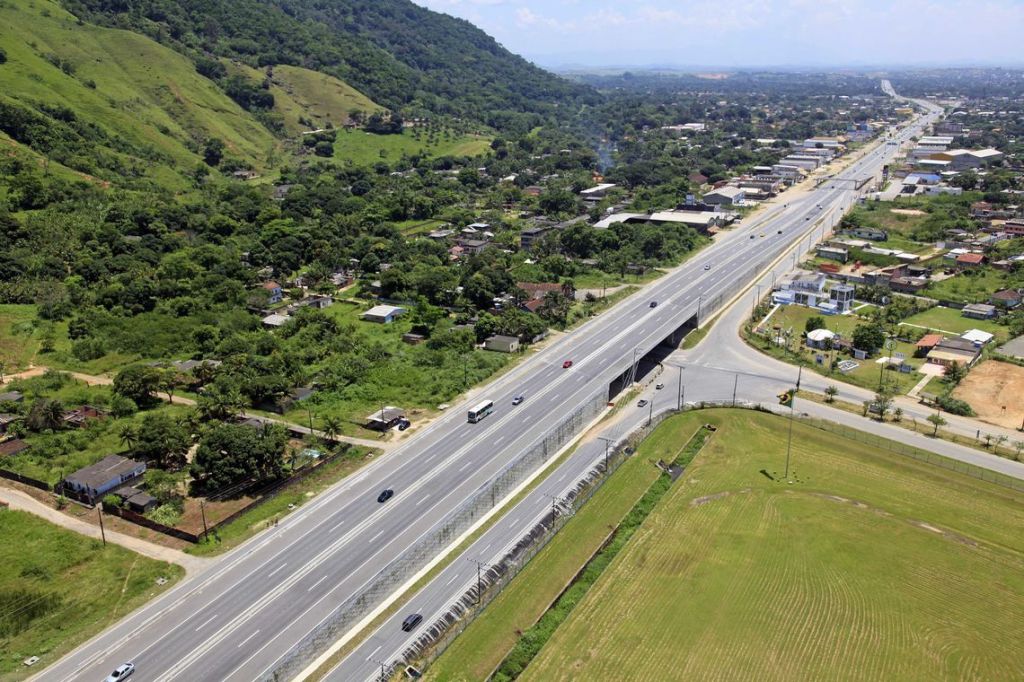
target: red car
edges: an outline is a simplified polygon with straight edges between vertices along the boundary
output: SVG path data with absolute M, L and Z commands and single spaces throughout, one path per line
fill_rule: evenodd
M 567 360 L 563 362 L 563 369 L 567 369 L 571 367 L 573 363 L 573 361 L 571 360 Z

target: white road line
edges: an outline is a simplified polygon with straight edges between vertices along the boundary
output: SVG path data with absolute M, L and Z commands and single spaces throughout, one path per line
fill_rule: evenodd
M 287 566 L 287 562 L 282 564 L 269 573 L 267 577 L 273 576 L 275 574 Z
M 331 528 L 329 532 L 333 533 L 336 530 L 346 523 L 347 522 L 343 521 L 337 524 Z
M 415 506 L 419 506 L 425 502 L 429 499 L 430 499 L 430 495 L 426 495 L 420 498 L 420 500 L 416 502 Z
M 371 652 L 370 653 L 366 660 L 368 661 L 372 660 L 375 654 L 382 648 L 383 644 L 381 644 Z
M 463 471 L 470 466 L 471 462 L 472 461 L 467 461 L 456 471 L 461 472 Z
M 237 648 L 241 648 L 243 646 L 256 636 L 258 633 L 259 635 L 260 630 L 256 630 L 248 637 L 240 643 L 238 644 Z
M 371 544 L 385 532 L 383 528 L 369 540 L 368 544 Z
M 314 589 L 327 579 L 328 576 L 325 575 L 319 580 L 310 587 L 307 590 L 307 592 L 311 591 Z
M 451 585 L 453 582 L 459 578 L 457 574 L 451 578 L 446 584 L 446 587 Z
M 194 631 L 198 631 L 214 620 L 217 616 L 217 614 L 215 614 L 194 629 L 196 630 Z

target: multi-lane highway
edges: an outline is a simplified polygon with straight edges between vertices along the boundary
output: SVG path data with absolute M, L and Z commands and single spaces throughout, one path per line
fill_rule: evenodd
M 723 302 L 753 278 L 754 272 L 797 242 L 806 242 L 835 222 L 857 195 L 848 182 L 825 182 L 816 190 L 776 204 L 745 225 L 723 235 L 689 262 L 535 355 L 476 395 L 495 401 L 495 412 L 477 424 L 468 424 L 463 406 L 453 409 L 422 432 L 302 508 L 275 528 L 229 553 L 212 568 L 187 580 L 40 673 L 45 680 L 100 679 L 122 661 L 135 662 L 137 680 L 256 680 L 271 674 L 283 657 L 341 605 L 363 593 L 381 571 L 415 543 L 430 535 L 461 503 L 560 424 L 569 413 L 606 395 L 608 385 L 631 366 L 636 355 L 648 352 L 700 309 L 707 316 L 709 301 Z M 843 178 L 876 174 L 896 148 L 882 143 L 842 172 Z M 400 649 L 382 641 L 378 653 L 360 649 L 365 659 L 350 671 L 335 673 L 335 680 L 373 676 L 374 658 Z M 906 140 L 938 115 L 934 106 L 928 115 L 900 133 L 896 141 Z M 526 516 L 505 518 L 497 527 L 506 529 L 532 521 Z M 396 495 L 385 503 L 377 503 L 378 492 L 390 487 Z M 525 395 L 522 405 L 512 406 L 513 396 Z M 431 605 L 411 605 L 428 615 Z M 578 472 L 590 465 L 580 457 Z M 451 585 L 464 588 L 456 574 Z

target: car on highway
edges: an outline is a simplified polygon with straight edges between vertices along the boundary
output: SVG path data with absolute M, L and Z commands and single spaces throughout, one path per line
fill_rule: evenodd
M 573 361 L 571 360 L 565 360 L 562 365 L 563 369 L 567 369 L 571 367 L 573 365 Z
M 656 308 L 658 304 L 658 302 L 656 301 L 651 301 L 649 305 L 650 308 Z
M 512 403 L 513 406 L 516 406 L 520 404 L 524 401 L 524 396 L 522 395 L 518 395 L 513 398 Z
M 781 229 L 777 231 L 777 234 L 781 234 L 784 232 Z
M 765 235 L 764 233 L 760 233 L 760 235 L 759 236 L 763 238 Z
M 115 669 L 110 675 L 106 677 L 104 682 L 118 682 L 125 679 L 134 673 L 135 668 L 134 664 L 130 662 L 126 662 Z
M 664 383 L 657 383 L 655 387 L 656 390 L 660 390 L 664 388 Z
M 752 234 L 751 234 L 749 238 L 751 239 L 755 239 L 756 235 Z
M 393 497 L 394 493 L 393 489 L 385 489 L 379 494 L 377 499 L 378 503 L 383 503 L 387 501 Z
M 642 408 L 646 406 L 647 406 L 649 401 L 645 399 L 642 399 L 638 401 L 637 406 L 638 408 Z
M 711 268 L 711 264 L 705 264 L 704 269 L 706 271 L 710 270 Z
M 411 632 L 422 620 L 422 615 L 418 613 L 414 613 L 407 616 L 402 622 L 401 629 L 404 632 Z

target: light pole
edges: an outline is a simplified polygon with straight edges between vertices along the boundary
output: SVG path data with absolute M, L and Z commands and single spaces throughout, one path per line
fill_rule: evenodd
M 551 498 L 551 532 L 553 533 L 555 529 L 556 511 L 556 505 L 559 497 L 545 493 L 541 493 L 546 497 Z
M 468 558 L 466 559 L 477 566 L 477 582 L 476 605 L 480 606 L 482 598 L 482 570 L 485 568 L 489 569 L 490 568 L 489 564 L 472 558 Z
M 610 442 L 613 440 L 607 437 L 599 436 L 597 437 L 604 442 L 605 446 L 604 453 L 604 468 L 606 475 L 608 472 L 608 462 Z
M 376 658 L 372 658 L 373 662 L 380 665 L 380 676 L 379 678 L 380 682 L 386 682 L 387 678 L 385 672 L 386 663 L 381 660 Z
M 677 410 L 681 411 L 682 407 L 682 395 L 683 391 L 682 378 L 683 368 L 681 365 L 677 367 L 679 371 L 678 373 Z
M 649 416 L 648 420 L 647 425 L 650 426 L 653 420 L 653 412 L 654 398 L 653 395 L 649 403 Z

